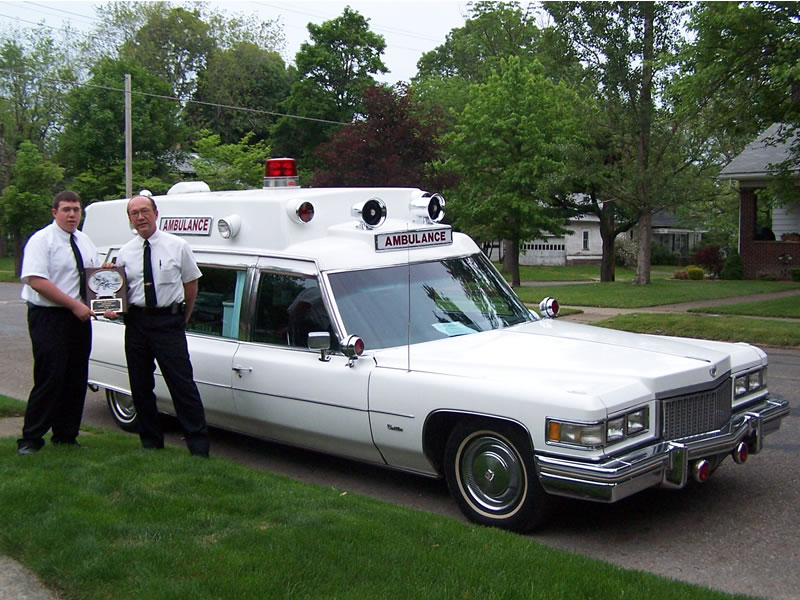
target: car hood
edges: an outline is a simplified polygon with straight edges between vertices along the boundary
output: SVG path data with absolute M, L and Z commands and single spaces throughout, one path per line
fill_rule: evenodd
M 375 351 L 373 355 L 377 366 L 469 378 L 476 378 L 510 382 L 525 381 L 529 385 L 575 390 L 597 396 L 635 383 L 645 388 L 649 394 L 657 394 L 684 388 L 711 384 L 726 372 L 762 363 L 766 355 L 754 346 L 637 334 L 556 320 L 541 320 L 509 328 L 460 336 L 414 345 Z

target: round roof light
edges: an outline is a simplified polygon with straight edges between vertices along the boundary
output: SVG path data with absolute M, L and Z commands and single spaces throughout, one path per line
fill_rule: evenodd
M 286 205 L 287 213 L 292 220 L 297 223 L 304 224 L 311 222 L 315 214 L 315 210 L 314 206 L 311 202 L 291 200 Z
M 428 192 L 421 193 L 417 192 L 416 196 L 411 199 L 409 208 L 412 215 L 416 217 L 421 218 L 423 222 L 432 223 L 438 223 L 442 221 L 445 214 L 444 207 L 446 203 L 445 200 L 441 194 L 435 193 L 432 194 Z
M 385 203 L 381 199 L 376 197 L 368 200 L 362 203 L 358 203 L 351 208 L 351 215 L 361 219 L 363 225 L 370 229 L 378 227 L 383 224 L 387 216 L 387 211 Z

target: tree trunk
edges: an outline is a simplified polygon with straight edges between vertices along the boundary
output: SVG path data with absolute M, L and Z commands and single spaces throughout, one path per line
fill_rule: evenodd
M 512 275 L 512 287 L 519 287 L 521 283 L 519 264 L 519 239 L 511 240 L 504 240 L 504 271 Z
M 600 210 L 600 232 L 602 243 L 602 247 L 601 270 L 600 274 L 601 282 L 611 282 L 615 281 L 615 267 L 616 263 L 615 248 L 615 239 L 617 235 L 614 210 L 611 203 L 606 202 Z
M 650 269 L 652 230 L 652 212 L 646 211 L 640 215 L 637 227 L 638 239 L 639 246 L 638 249 L 636 274 L 633 283 L 645 285 L 650 283 Z
M 16 230 L 13 234 L 15 253 L 14 260 L 15 258 L 15 273 L 18 278 L 21 273 L 22 260 L 23 256 L 23 248 L 24 246 L 22 233 Z
M 652 95 L 654 68 L 654 2 L 640 2 L 640 9 L 644 19 L 644 31 L 642 65 L 642 76 L 640 94 L 638 168 L 636 188 L 641 211 L 638 223 L 639 245 L 637 267 L 634 284 L 649 284 L 650 279 L 651 232 L 652 212 L 649 208 L 650 196 L 649 156 L 653 106 Z

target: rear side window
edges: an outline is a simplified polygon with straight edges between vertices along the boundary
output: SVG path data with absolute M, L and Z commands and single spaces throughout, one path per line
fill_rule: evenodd
M 238 269 L 200 265 L 203 275 L 198 281 L 199 288 L 193 311 L 187 326 L 187 331 L 203 334 L 237 339 L 239 331 L 239 319 L 246 272 Z
M 323 302 L 317 279 L 312 277 L 262 272 L 259 281 L 253 341 L 302 348 L 307 348 L 308 333 L 322 331 L 330 333 L 332 349 L 338 349 L 338 342 L 332 329 L 329 314 Z

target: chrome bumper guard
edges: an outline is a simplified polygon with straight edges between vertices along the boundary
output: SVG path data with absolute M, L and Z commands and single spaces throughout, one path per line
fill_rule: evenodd
M 654 443 L 623 456 L 611 457 L 597 463 L 586 462 L 537 454 L 535 458 L 540 481 L 545 490 L 550 494 L 603 502 L 614 502 L 652 486 L 662 485 L 666 487 L 681 488 L 687 484 L 691 461 L 732 452 L 742 442 L 747 443 L 750 454 L 761 452 L 764 437 L 780 428 L 782 418 L 790 413 L 789 402 L 772 397 L 768 397 L 758 403 L 732 415 L 725 427 L 719 430 L 678 440 Z

